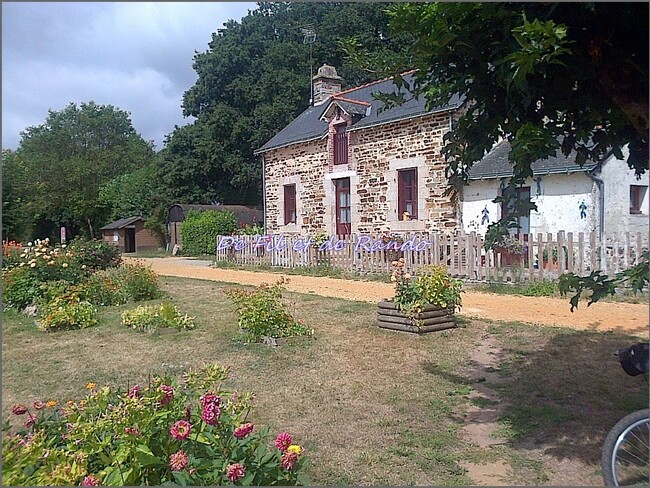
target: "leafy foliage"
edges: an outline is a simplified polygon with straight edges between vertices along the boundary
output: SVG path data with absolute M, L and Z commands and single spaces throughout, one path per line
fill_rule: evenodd
M 229 211 L 215 211 L 211 210 L 203 211 L 190 210 L 185 219 L 181 224 L 180 231 L 182 237 L 183 249 L 183 254 L 190 255 L 212 254 L 215 250 L 217 236 L 222 235 L 230 235 L 238 229 L 237 220 L 233 212 Z
M 90 240 L 86 240 L 78 237 L 70 242 L 68 253 L 74 257 L 74 262 L 80 267 L 84 267 L 90 271 L 102 270 L 119 266 L 122 261 L 119 248 L 111 243 L 96 239 Z
M 60 111 L 50 111 L 44 124 L 28 128 L 23 132 L 17 154 L 21 176 L 21 190 L 24 200 L 21 205 L 21 218 L 30 223 L 29 235 L 42 235 L 54 237 L 58 232 L 59 226 L 66 226 L 70 235 L 76 235 L 81 232 L 88 237 L 94 237 L 99 225 L 105 224 L 109 216 L 106 208 L 98 204 L 98 196 L 100 187 L 118 176 L 146 166 L 153 162 L 154 154 L 152 144 L 146 142 L 133 129 L 129 114 L 110 105 L 99 105 L 93 102 L 77 105 L 72 103 Z
M 163 293 L 160 287 L 158 276 L 151 268 L 140 263 L 140 262 L 134 263 L 127 263 L 123 265 L 119 273 L 120 285 L 127 293 L 130 298 L 134 301 L 152 300 L 161 297 Z
M 98 322 L 96 317 L 97 313 L 97 309 L 87 302 L 80 299 L 76 294 L 53 298 L 51 301 L 43 302 L 39 305 L 39 314 L 41 318 L 36 323 L 39 329 L 47 332 L 51 332 L 60 330 L 77 329 L 85 328 L 95 326 Z
M 589 276 L 583 277 L 578 276 L 573 273 L 566 273 L 560 276 L 559 285 L 560 294 L 565 295 L 569 293 L 574 293 L 570 300 L 572 313 L 577 306 L 583 292 L 590 290 L 588 306 L 598 301 L 602 298 L 616 293 L 616 289 L 627 284 L 635 294 L 647 287 L 650 276 L 648 264 L 650 260 L 650 251 L 645 251 L 642 255 L 642 259 L 634 266 L 618 273 L 613 278 L 602 274 L 601 271 L 592 271 Z
M 460 308 L 461 302 L 462 281 L 450 277 L 445 267 L 441 266 L 431 266 L 423 269 L 420 274 L 413 276 L 405 272 L 404 257 L 392 262 L 393 270 L 391 279 L 395 284 L 395 295 L 393 300 L 397 304 L 399 309 L 409 315 L 413 315 L 421 312 L 423 306 L 428 304 L 450 309 Z
M 222 385 L 228 376 L 228 369 L 215 364 L 186 372 L 181 383 L 171 378 L 154 378 L 147 387 L 134 386 L 126 393 L 107 386 L 99 388 L 92 382 L 88 384 L 89 394 L 79 401 L 69 401 L 64 408 L 56 408 L 57 401 L 35 402 L 33 409 L 23 405 L 15 405 L 12 410 L 16 416 L 26 416 L 25 427 L 13 433 L 6 422 L 2 438 L 3 483 L 11 486 L 90 485 L 121 486 L 174 484 L 196 486 L 219 486 L 236 482 L 245 485 L 287 485 L 308 484 L 302 474 L 307 457 L 289 434 L 281 433 L 276 439 L 275 446 L 270 446 L 267 427 L 258 427 L 246 421 L 252 406 L 252 395 L 247 392 L 239 393 L 224 389 Z
M 149 332 L 160 328 L 193 329 L 195 326 L 193 317 L 180 313 L 176 305 L 169 303 L 164 303 L 160 305 L 139 306 L 135 309 L 123 312 L 121 317 L 122 325 L 144 332 Z
M 313 329 L 307 328 L 302 320 L 296 320 L 288 310 L 286 304 L 282 301 L 283 285 L 284 281 L 282 279 L 273 285 L 263 284 L 252 290 L 237 288 L 228 289 L 224 292 L 236 305 L 238 325 L 244 331 L 244 337 L 247 342 L 262 342 L 264 337 L 280 338 L 313 334 Z
M 37 276 L 31 270 L 24 268 L 14 268 L 14 269 L 2 271 L 2 299 L 3 307 L 9 307 L 21 310 L 34 302 L 37 298 L 41 296 L 40 282 Z

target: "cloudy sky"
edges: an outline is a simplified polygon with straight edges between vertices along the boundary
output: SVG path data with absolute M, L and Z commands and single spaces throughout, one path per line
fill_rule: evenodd
M 157 150 L 162 149 L 164 137 L 173 131 L 174 126 L 187 124 L 191 120 L 183 118 L 180 106 L 183 93 L 194 84 L 197 75 L 192 68 L 194 51 L 205 52 L 212 35 L 229 19 L 239 20 L 255 7 L 255 3 L 236 2 L 232 3 L 75 3 L 38 2 L 30 3 L 2 2 L 2 148 L 16 149 L 20 140 L 20 132 L 27 127 L 44 123 L 49 110 L 60 111 L 71 102 L 79 103 L 93 101 L 130 112 L 134 128 L 147 140 L 154 141 Z

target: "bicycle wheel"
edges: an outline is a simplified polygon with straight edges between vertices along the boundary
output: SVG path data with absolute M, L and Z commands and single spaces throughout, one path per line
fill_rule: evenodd
M 631 413 L 619 421 L 610 431 L 605 441 L 602 456 L 602 465 L 604 481 L 607 486 L 621 486 L 642 485 L 647 486 L 650 481 L 649 460 L 650 456 L 649 433 L 649 423 L 650 409 L 645 409 Z

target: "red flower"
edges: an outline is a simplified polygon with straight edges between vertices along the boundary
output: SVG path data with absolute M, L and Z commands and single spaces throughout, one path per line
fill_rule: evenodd
M 46 406 L 42 401 L 38 400 L 34 402 L 33 405 L 36 410 L 41 410 L 45 408 Z
M 298 459 L 298 453 L 290 451 L 285 451 L 282 456 L 281 460 L 281 464 L 284 470 L 292 470 L 296 463 Z
M 171 455 L 169 459 L 169 464 L 172 471 L 182 471 L 188 466 L 189 462 L 189 457 L 185 452 L 181 450 Z
M 161 384 L 160 389 L 164 394 L 163 398 L 161 400 L 161 405 L 165 405 L 169 403 L 172 399 L 174 394 L 174 391 L 172 387 L 167 385 L 162 385 Z
M 227 471 L 227 478 L 233 483 L 237 481 L 245 476 L 245 469 L 243 465 L 239 463 L 235 463 L 228 466 Z
M 242 439 L 248 435 L 253 431 L 253 424 L 251 423 L 245 423 L 236 428 L 233 433 L 234 436 L 239 439 Z
M 93 474 L 85 476 L 82 482 L 82 486 L 100 486 L 100 482 L 99 481 Z
M 27 409 L 25 406 L 21 405 L 14 405 L 12 408 L 12 412 L 16 415 L 24 415 L 26 412 L 27 414 Z
M 138 398 L 140 395 L 141 390 L 140 386 L 136 384 L 129 390 L 128 395 L 129 398 Z M 173 390 L 172 393 L 173 395 Z
M 292 435 L 286 432 L 283 432 L 278 434 L 274 443 L 277 448 L 283 452 L 285 452 L 292 443 L 293 439 Z
M 179 440 L 183 440 L 188 438 L 190 434 L 191 430 L 191 425 L 187 421 L 183 420 L 178 420 L 180 421 L 175 422 L 171 428 L 170 433 L 175 439 Z

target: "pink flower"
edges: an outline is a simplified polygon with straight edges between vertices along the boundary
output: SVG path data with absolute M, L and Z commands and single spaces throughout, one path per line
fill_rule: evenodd
M 82 486 L 100 486 L 100 482 L 99 481 L 93 474 L 85 476 L 82 482 Z
M 298 453 L 290 451 L 285 451 L 282 456 L 281 460 L 281 464 L 284 470 L 292 470 L 296 463 L 298 459 Z
M 187 421 L 183 420 L 178 420 L 180 421 L 175 422 L 171 428 L 170 433 L 175 439 L 179 440 L 183 440 L 188 438 L 190 434 L 191 430 L 191 425 Z
M 171 455 L 169 459 L 169 464 L 172 471 L 182 471 L 188 466 L 189 462 L 189 457 L 185 452 L 181 450 Z
M 140 398 L 141 388 L 140 386 L 136 384 L 129 390 L 128 395 L 129 398 Z
M 293 439 L 292 435 L 286 432 L 281 432 L 283 433 L 279 433 L 275 440 L 275 446 L 284 453 L 292 443 Z
M 228 466 L 227 471 L 227 477 L 231 482 L 235 482 L 244 477 L 245 475 L 245 469 L 243 465 L 239 463 L 235 463 Z
M 124 429 L 126 434 L 129 434 L 137 437 L 141 435 L 141 434 L 137 426 L 133 426 L 135 427 L 127 427 Z
M 44 409 L 46 405 L 42 402 L 42 401 L 38 400 L 34 402 L 33 405 L 36 410 L 40 410 Z
M 26 412 L 27 414 L 27 409 L 25 406 L 21 405 L 16 405 L 12 406 L 12 412 L 16 415 L 24 415 Z
M 26 428 L 29 428 L 35 424 L 36 419 L 31 415 L 30 414 L 27 420 L 26 420 L 24 424 Z
M 236 428 L 233 433 L 234 436 L 239 439 L 242 439 L 248 435 L 253 431 L 253 424 L 251 423 L 245 423 Z
M 172 387 L 167 385 L 162 385 L 161 384 L 160 389 L 164 394 L 163 398 L 160 400 L 161 405 L 165 405 L 169 403 L 172 399 L 174 394 L 174 391 Z
M 221 398 L 214 394 L 210 393 L 200 397 L 200 401 L 203 407 L 207 404 L 215 404 L 218 406 L 222 405 L 221 404 Z
M 221 412 L 219 406 L 215 403 L 206 403 L 203 408 L 202 414 L 202 418 L 204 422 L 209 425 L 214 425 L 218 422 L 218 418 Z

